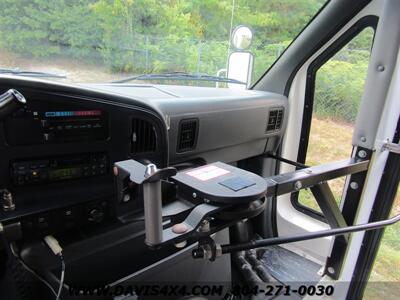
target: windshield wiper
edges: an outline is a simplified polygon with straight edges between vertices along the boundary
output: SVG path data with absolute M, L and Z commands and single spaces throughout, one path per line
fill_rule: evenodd
M 61 78 L 65 78 L 68 76 L 53 73 L 49 73 L 45 72 L 35 71 L 21 70 L 17 68 L 13 69 L 9 68 L 0 68 L 0 74 L 9 74 L 21 76 L 32 77 L 44 77 Z
M 123 78 L 112 82 L 113 83 L 123 83 L 135 80 L 164 80 L 168 79 L 175 80 L 186 80 L 203 81 L 222 82 L 238 84 L 246 85 L 246 83 L 238 80 L 224 77 L 216 76 L 205 74 L 196 73 L 176 72 L 167 72 L 169 73 L 151 74 L 145 74 Z

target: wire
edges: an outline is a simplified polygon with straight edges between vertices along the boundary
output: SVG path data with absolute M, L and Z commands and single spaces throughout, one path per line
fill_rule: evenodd
M 23 267 L 25 269 L 30 273 L 37 279 L 48 287 L 53 294 L 57 297 L 57 293 L 56 292 L 49 282 L 40 275 L 37 273 L 27 265 L 25 263 L 17 254 L 14 248 L 16 244 L 12 243 L 10 245 L 11 252 L 13 255 L 17 260 Z
M 62 253 L 62 248 L 59 243 L 57 239 L 53 236 L 52 235 L 48 235 L 44 237 L 44 240 L 47 245 L 52 251 L 55 255 L 60 257 L 61 263 L 61 272 L 58 291 L 56 295 L 56 300 L 60 300 L 60 298 L 63 286 L 65 274 L 65 264 Z
M 287 236 L 270 238 L 258 240 L 242 243 L 230 245 L 231 244 L 221 245 L 222 254 L 251 249 L 270 246 L 274 245 L 278 245 L 313 239 L 330 236 L 334 236 L 341 235 L 354 232 L 372 230 L 388 226 L 396 223 L 400 221 L 400 214 L 392 218 L 384 220 L 368 223 L 349 226 L 341 228 L 336 228 L 312 232 L 312 233 L 303 234 L 292 236 Z
M 60 298 L 63 286 L 65 274 L 65 262 L 63 258 L 62 253 L 59 254 L 61 261 L 61 273 L 59 285 L 58 291 L 56 296 L 56 300 L 60 300 Z
M 56 298 L 56 300 L 61 300 L 61 294 L 64 283 L 65 273 L 65 262 L 61 252 L 60 252 L 58 256 L 60 257 L 61 263 L 61 275 L 60 277 L 58 291 L 56 292 L 49 282 L 40 275 L 35 271 L 28 266 L 18 255 L 14 249 L 15 245 L 16 244 L 12 243 L 10 245 L 11 252 L 13 255 L 17 260 L 23 267 L 25 269 L 41 282 L 46 285 Z

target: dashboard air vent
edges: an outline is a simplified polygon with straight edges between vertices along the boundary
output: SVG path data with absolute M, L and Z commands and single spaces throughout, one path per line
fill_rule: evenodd
M 275 108 L 270 110 L 269 113 L 268 121 L 267 125 L 266 130 L 267 133 L 274 132 L 280 130 L 283 122 L 283 118 L 284 110 L 281 106 L 280 108 Z
M 198 128 L 198 119 L 185 119 L 180 122 L 179 127 L 178 139 L 177 152 L 183 152 L 192 150 L 195 148 L 196 144 Z
M 141 119 L 133 119 L 132 124 L 131 147 L 131 153 L 135 154 L 142 153 L 156 152 L 156 133 L 154 125 L 148 121 Z

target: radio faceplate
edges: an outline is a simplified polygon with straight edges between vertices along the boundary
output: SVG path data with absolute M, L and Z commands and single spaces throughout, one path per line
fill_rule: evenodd
M 6 119 L 5 126 L 7 142 L 11 145 L 19 145 L 51 143 L 60 143 L 82 141 L 106 140 L 108 137 L 108 118 L 107 113 L 101 110 L 79 110 L 75 109 L 65 110 L 57 108 L 49 110 L 45 110 L 30 108 L 22 108 Z
M 10 175 L 13 183 L 18 186 L 45 183 L 73 179 L 90 177 L 104 175 L 108 172 L 109 161 L 107 155 L 104 153 L 91 153 L 87 154 L 83 154 L 31 160 L 17 161 L 11 163 Z

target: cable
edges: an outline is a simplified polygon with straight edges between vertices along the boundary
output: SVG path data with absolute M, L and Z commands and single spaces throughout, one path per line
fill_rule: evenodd
M 10 243 L 10 248 L 13 255 L 22 266 L 30 273 L 41 282 L 46 285 L 56 298 L 54 300 L 61 300 L 61 294 L 64 283 L 65 275 L 65 262 L 62 253 L 62 249 L 57 240 L 52 236 L 46 236 L 44 239 L 45 243 L 47 244 L 54 254 L 60 257 L 61 263 L 61 273 L 59 283 L 58 291 L 56 292 L 49 282 L 36 272 L 27 265 L 20 257 L 15 249 L 15 243 Z
M 37 279 L 48 287 L 51 292 L 57 297 L 57 293 L 56 292 L 49 282 L 36 272 L 28 266 L 25 263 L 18 255 L 14 249 L 15 245 L 16 244 L 12 243 L 10 245 L 11 252 L 16 259 L 23 267 L 25 269 L 30 273 Z
M 51 235 L 49 235 L 43 238 L 45 242 L 55 255 L 59 256 L 61 261 L 61 272 L 58 291 L 56 295 L 56 300 L 60 300 L 60 298 L 64 281 L 65 273 L 65 262 L 62 253 L 62 248 L 57 240 Z
M 60 252 L 59 257 L 60 255 L 61 263 L 61 273 L 59 285 L 58 291 L 56 296 L 56 300 L 59 300 L 61 295 L 63 285 L 64 281 L 65 273 L 65 263 L 62 254 L 62 252 Z
M 242 243 L 230 245 L 231 244 L 221 245 L 221 252 L 222 254 L 245 250 L 275 245 L 285 244 L 290 243 L 307 240 L 330 236 L 334 236 L 341 235 L 353 232 L 372 230 L 388 226 L 396 223 L 400 221 L 400 215 L 396 215 L 395 217 L 388 219 L 369 223 L 350 226 L 325 230 L 318 231 L 310 233 L 293 236 L 277 237 L 258 240 Z

